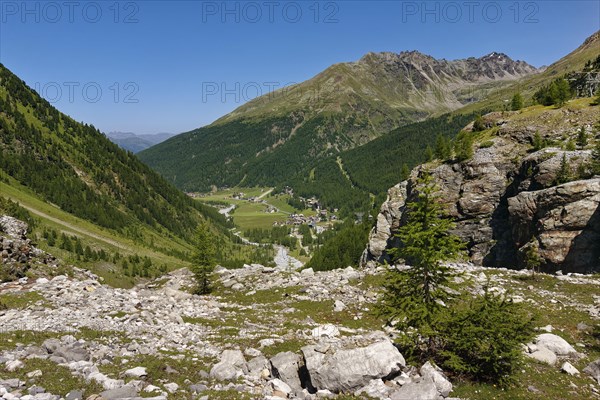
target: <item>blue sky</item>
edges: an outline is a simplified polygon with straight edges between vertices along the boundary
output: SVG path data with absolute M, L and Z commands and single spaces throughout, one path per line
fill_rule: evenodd
M 10 1 L 0 0 L 0 61 L 60 109 L 77 120 L 93 124 L 103 131 L 132 131 L 137 133 L 182 132 L 208 124 L 258 94 L 267 93 L 271 88 L 308 79 L 334 63 L 358 60 L 366 52 L 416 50 L 440 58 L 453 59 L 482 56 L 496 50 L 538 66 L 550 64 L 574 49 L 600 27 L 600 1 L 261 1 L 71 1 Z

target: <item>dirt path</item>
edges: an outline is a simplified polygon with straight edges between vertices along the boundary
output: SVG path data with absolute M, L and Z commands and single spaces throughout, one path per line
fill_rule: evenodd
M 123 243 L 101 236 L 89 231 L 79 227 L 73 225 L 69 223 L 47 214 L 24 204 L 20 204 L 20 206 L 37 215 L 41 217 L 56 223 L 68 229 L 80 234 L 88 236 L 116 247 L 120 249 L 126 249 L 132 251 L 130 247 L 123 244 Z

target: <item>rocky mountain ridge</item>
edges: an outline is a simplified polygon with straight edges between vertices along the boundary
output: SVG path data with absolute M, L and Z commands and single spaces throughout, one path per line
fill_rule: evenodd
M 598 270 L 600 253 L 600 209 L 600 178 L 588 176 L 592 154 L 590 147 L 564 151 L 568 141 L 574 142 L 579 130 L 583 127 L 593 138 L 598 132 L 597 107 L 590 106 L 590 100 L 578 100 L 561 109 L 544 108 L 540 106 L 518 112 L 491 113 L 483 117 L 487 128 L 476 142 L 473 157 L 463 162 L 438 162 L 422 165 L 412 171 L 410 178 L 389 190 L 388 199 L 383 205 L 363 258 L 363 264 L 388 260 L 386 250 L 397 245 L 393 233 L 403 221 L 403 210 L 418 192 L 416 178 L 425 170 L 430 171 L 437 181 L 441 196 L 457 226 L 456 232 L 468 245 L 470 260 L 478 264 L 489 266 L 524 267 L 524 254 L 531 245 L 540 254 L 546 271 L 592 272 Z M 569 167 L 570 182 L 560 184 L 556 182 L 564 155 Z M 536 136 L 553 145 L 537 150 L 532 148 Z M 471 124 L 465 130 L 473 130 Z
M 498 55 L 452 61 L 438 60 L 417 52 L 398 53 L 370 53 L 358 61 L 333 65 L 310 80 L 253 99 L 210 125 L 179 135 L 138 154 L 141 159 L 183 190 L 207 190 L 212 185 L 220 186 L 289 184 L 290 177 L 309 170 L 320 160 L 365 144 L 398 127 L 461 108 L 467 104 L 481 100 L 490 93 L 523 77 L 536 73 L 537 69 L 521 61 L 514 61 L 503 55 Z

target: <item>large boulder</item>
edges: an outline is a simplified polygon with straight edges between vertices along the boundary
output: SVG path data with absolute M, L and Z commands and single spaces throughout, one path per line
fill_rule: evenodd
M 285 352 L 279 353 L 270 360 L 271 370 L 272 376 L 279 379 L 289 385 L 296 394 L 302 391 L 302 384 L 299 373 L 304 364 L 300 355 L 292 352 Z
M 406 365 L 403 357 L 389 340 L 382 340 L 365 347 L 349 349 L 330 349 L 325 353 L 321 345 L 304 346 L 302 350 L 311 384 L 315 389 L 326 389 L 334 393 L 347 392 L 352 392 L 369 384 L 374 379 L 393 377 L 401 372 L 402 368 Z
M 600 385 L 600 358 L 590 363 L 583 371 L 587 374 L 589 375 L 596 380 Z
M 567 355 L 577 353 L 577 352 L 567 341 L 560 337 L 556 335 L 548 333 L 538 335 L 535 341 L 538 348 L 543 348 L 547 349 L 551 351 L 557 355 Z
M 247 365 L 242 352 L 239 350 L 224 350 L 221 356 L 220 362 L 214 365 L 210 372 L 210 376 L 215 379 L 222 381 L 229 380 L 234 380 L 238 377 L 248 372 Z

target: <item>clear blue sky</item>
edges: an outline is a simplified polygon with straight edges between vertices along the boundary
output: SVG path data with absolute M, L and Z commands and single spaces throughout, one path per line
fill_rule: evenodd
M 437 58 L 456 59 L 483 55 L 496 50 L 538 66 L 550 64 L 574 49 L 600 27 L 600 2 L 596 1 L 324 1 L 258 1 L 254 2 L 170 1 L 36 1 L 26 2 L 1 0 L 0 5 L 0 61 L 30 85 L 37 88 L 60 110 L 78 120 L 93 124 L 103 131 L 132 131 L 137 133 L 182 132 L 208 124 L 258 94 L 268 92 L 270 86 L 306 80 L 334 63 L 357 60 L 367 52 L 417 50 Z

